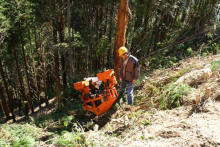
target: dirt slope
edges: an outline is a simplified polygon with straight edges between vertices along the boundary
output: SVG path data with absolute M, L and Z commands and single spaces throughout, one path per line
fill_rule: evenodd
M 102 128 L 100 130 L 98 125 L 95 125 L 93 130 L 84 133 L 94 144 L 94 146 L 102 146 L 115 147 L 122 146 L 138 147 L 149 146 L 153 147 L 168 146 L 199 146 L 220 146 L 220 79 L 220 70 L 218 69 L 205 80 L 196 85 L 194 91 L 189 95 L 190 99 L 195 99 L 198 94 L 202 97 L 205 93 L 207 88 L 212 90 L 202 107 L 196 107 L 199 109 L 194 109 L 197 105 L 191 103 L 187 103 L 180 107 L 170 110 L 160 110 L 156 108 L 152 108 L 149 110 L 143 109 L 139 106 L 129 107 L 131 106 L 124 105 L 111 117 L 111 121 Z M 193 72 L 204 68 L 213 61 L 220 61 L 220 55 L 215 56 L 211 56 L 203 58 L 193 58 L 183 61 L 179 66 L 174 69 L 166 70 L 169 72 L 163 72 L 153 75 L 155 79 L 165 79 L 160 77 L 166 77 L 166 73 L 175 72 L 183 68 L 193 65 Z
M 95 129 L 92 131 L 86 132 L 88 139 L 92 139 L 95 143 L 95 146 L 110 146 L 114 147 L 121 146 L 140 147 L 147 146 L 199 146 L 220 146 L 220 101 L 213 101 L 209 100 L 206 104 L 202 112 L 190 114 L 191 106 L 183 106 L 172 110 L 160 111 L 156 111 L 153 113 L 149 113 L 142 111 L 138 111 L 140 116 L 135 116 L 134 112 L 127 111 L 116 119 L 112 119 L 112 121 L 107 124 L 106 127 L 99 131 Z M 144 122 L 147 118 L 151 123 L 148 125 L 144 124 Z M 128 114 L 134 114 L 133 118 L 125 117 L 130 115 Z

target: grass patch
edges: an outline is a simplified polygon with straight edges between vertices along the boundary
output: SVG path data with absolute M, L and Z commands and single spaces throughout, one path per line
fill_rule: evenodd
M 55 140 L 55 144 L 62 147 L 73 146 L 87 146 L 86 140 L 84 135 L 80 134 L 81 133 L 73 132 L 63 131 L 59 137 Z
M 136 81 L 135 86 L 137 86 L 137 87 L 141 85 L 142 84 L 144 79 L 145 79 L 145 73 L 141 72 L 141 73 L 139 77 Z
M 39 141 L 41 136 L 40 135 L 42 131 L 42 129 L 38 128 L 37 127 L 26 123 L 27 124 L 13 124 L 9 125 L 5 124 L 0 126 L 0 146 L 10 146 L 17 147 L 24 146 L 26 147 L 33 146 L 35 145 L 37 141 Z
M 171 109 L 177 107 L 178 107 L 182 104 L 183 100 L 183 96 L 187 95 L 191 90 L 191 87 L 186 84 L 182 83 L 178 84 L 171 83 L 173 84 L 169 84 L 168 86 L 163 92 L 160 98 L 160 109 Z
M 211 70 L 214 71 L 218 70 L 220 67 L 220 60 L 216 60 L 218 61 L 214 61 L 210 63 L 211 65 Z
M 76 118 L 72 115 L 68 113 L 69 111 L 83 109 L 80 107 L 75 105 L 81 105 L 80 101 L 75 101 L 75 103 L 69 102 L 65 103 L 65 107 L 61 107 L 57 109 L 49 114 L 44 114 L 37 118 L 34 118 L 34 124 L 38 127 L 42 128 L 49 133 L 53 135 L 49 143 L 47 140 L 47 144 L 54 144 L 57 146 L 63 147 L 70 146 L 87 146 L 85 136 L 84 136 L 80 133 L 85 131 L 83 129 L 79 124 L 79 123 Z
M 36 127 L 35 125 L 26 123 L 27 124 L 11 124 L 9 125 L 5 124 L 0 126 L 0 147 L 33 147 L 37 145 L 39 145 L 39 143 L 43 143 L 42 139 L 43 135 L 47 134 L 53 134 L 50 142 L 47 141 L 49 138 L 45 141 L 50 144 L 54 144 L 61 147 L 72 146 L 87 146 L 86 138 L 85 136 L 81 134 L 82 130 L 74 131 L 70 132 L 65 130 L 60 133 L 62 134 L 55 134 L 47 132 L 42 132 L 44 131 L 40 128 Z M 70 118 L 65 118 L 64 122 L 70 120 Z
M 67 103 L 65 106 L 55 110 L 56 111 L 49 113 L 51 114 L 42 115 L 39 117 L 34 119 L 34 122 L 37 127 L 43 128 L 54 125 L 59 126 L 69 127 L 68 126 L 72 120 L 73 122 L 75 118 L 72 116 L 68 114 L 68 111 L 74 110 L 78 110 L 82 109 L 81 106 L 82 105 L 80 101 L 78 101 L 74 103 L 76 104 L 71 103 Z M 80 107 L 77 106 L 79 105 Z
M 151 125 L 151 124 L 150 120 L 147 119 L 141 122 L 141 124 L 145 126 Z
M 172 82 L 176 82 L 174 81 L 178 80 L 178 78 L 179 78 L 185 74 L 191 71 L 192 71 L 193 67 L 194 66 L 191 66 L 184 68 L 179 71 L 176 73 L 169 76 L 170 77 L 170 81 Z
M 170 74 L 163 79 L 158 81 L 158 80 L 151 79 L 147 79 L 146 83 L 143 87 L 142 92 L 137 93 L 135 96 L 134 100 L 135 104 L 139 104 L 145 102 L 148 107 L 159 107 L 162 109 L 167 109 L 167 106 L 170 110 L 172 107 L 176 107 L 180 105 L 181 103 L 181 98 L 177 98 L 172 98 L 172 94 L 174 94 L 174 97 L 179 95 L 178 94 L 178 92 L 181 96 L 181 92 L 177 91 L 175 92 L 177 92 L 175 95 L 173 90 L 170 94 L 169 90 L 167 91 L 166 89 L 171 85 L 172 85 L 171 83 L 175 82 L 179 78 L 185 74 L 190 72 L 191 70 L 192 72 L 193 66 L 191 65 L 189 66 L 181 69 L 174 73 Z M 171 98 L 166 98 L 167 95 L 171 96 L 169 97 Z M 176 90 L 181 87 L 177 86 L 179 88 L 174 88 Z M 171 90 L 173 87 L 171 86 Z

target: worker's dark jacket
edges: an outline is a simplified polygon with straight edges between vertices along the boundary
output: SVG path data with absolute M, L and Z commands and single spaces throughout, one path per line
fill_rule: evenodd
M 138 60 L 137 58 L 131 55 L 129 55 L 128 58 L 129 58 L 125 67 L 123 67 L 123 63 L 124 61 L 125 60 L 121 59 L 120 64 L 120 76 L 122 80 L 128 81 L 132 82 L 130 81 L 137 80 L 138 78 L 140 73 L 140 69 L 139 65 Z M 123 68 L 125 68 L 125 75 L 123 75 Z

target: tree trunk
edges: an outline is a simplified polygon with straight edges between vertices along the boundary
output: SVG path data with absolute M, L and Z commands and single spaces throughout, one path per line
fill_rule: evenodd
M 71 0 L 68 0 L 67 5 L 67 19 L 68 35 L 68 39 L 69 49 L 67 53 L 68 55 L 69 53 L 68 57 L 68 61 L 67 61 L 69 66 L 68 67 L 68 71 L 70 79 L 73 79 L 74 77 L 74 70 L 75 72 L 74 65 L 75 61 L 74 54 L 75 54 L 74 50 L 76 50 L 72 47 L 71 40 L 71 25 L 70 27 L 71 19 L 71 8 L 73 4 L 74 3 L 69 1 Z
M 70 9 L 72 5 L 70 2 L 70 0 L 68 0 L 67 3 L 67 20 L 68 34 L 68 41 L 70 39 L 71 33 L 71 29 L 70 25 L 71 19 L 71 10 Z
M 59 41 L 61 43 L 63 43 L 65 38 L 65 29 L 64 31 L 65 27 L 64 15 L 63 12 L 64 14 L 63 9 L 58 17 L 58 22 L 57 26 L 58 25 Z M 65 50 L 62 54 L 61 52 L 61 63 L 62 75 L 63 89 L 65 89 L 67 84 L 66 69 L 65 56 L 64 58 L 65 54 Z M 60 4 L 61 6 L 63 5 L 63 1 L 62 0 Z
M 108 68 L 112 68 L 113 64 L 113 51 L 112 47 L 113 45 L 112 41 L 113 27 L 114 23 L 113 25 L 114 21 L 113 23 L 114 19 L 114 7 L 116 6 L 112 5 L 110 11 L 110 17 L 111 15 L 110 20 L 111 18 L 110 22 L 109 26 L 110 25 L 109 27 L 108 40 L 110 42 L 111 46 L 108 51 L 107 62 L 108 60 L 107 65 L 108 63 Z
M 41 73 L 40 88 L 39 86 L 40 92 L 40 100 L 42 100 L 46 103 L 46 106 L 48 106 L 48 99 L 46 95 L 46 87 L 47 89 L 46 82 L 46 70 L 45 55 L 45 50 L 43 44 L 42 39 L 40 39 L 40 49 L 41 65 L 41 71 L 40 75 Z M 40 102 L 40 108 L 41 106 L 41 101 Z
M 55 65 L 55 69 L 54 67 L 55 71 L 55 75 L 56 89 L 56 97 L 58 105 L 59 107 L 61 104 L 61 87 L 59 73 L 59 51 L 60 50 L 56 49 L 54 57 Z
M 9 108 L 12 114 L 13 122 L 15 122 L 16 121 L 14 112 L 13 103 L 11 96 L 11 95 L 8 88 L 8 84 L 6 80 L 7 76 L 5 74 L 3 70 L 2 62 L 0 58 L 0 72 L 4 85 L 7 95 L 8 100 Z
M 24 49 L 24 45 L 23 38 L 21 38 L 21 42 L 22 48 L 21 46 L 23 59 L 24 60 L 25 72 L 26 76 L 27 88 L 27 96 L 26 94 L 27 98 L 27 99 L 29 103 L 32 113 L 34 113 L 33 105 L 31 97 L 32 97 L 30 91 L 31 91 L 30 88 L 31 90 L 30 85 L 30 78 L 28 72 L 28 68 L 27 61 Z
M 128 0 L 119 0 L 119 2 L 118 11 L 116 15 L 117 21 L 116 37 L 115 42 L 114 52 L 115 58 L 114 62 L 115 74 L 117 80 L 119 80 L 120 74 L 120 68 L 119 61 L 120 63 L 120 58 L 118 54 L 118 50 L 121 46 L 125 46 L 126 40 L 126 38 L 125 38 L 128 22 L 130 11 L 128 3 Z
M 57 48 L 55 49 L 54 58 L 54 76 L 55 80 L 56 94 L 56 98 L 58 106 L 61 106 L 61 87 L 59 73 L 59 49 Z M 57 33 L 56 24 L 57 26 L 56 22 L 54 22 L 53 27 L 53 39 L 55 44 L 59 43 L 57 41 Z
M 59 53 L 59 47 L 56 47 L 54 53 L 54 74 L 55 84 L 56 98 L 58 107 L 61 106 L 61 89 L 60 76 L 59 74 L 60 70 Z M 61 20 L 60 15 L 56 15 L 54 16 L 53 25 L 53 41 L 55 45 L 58 43 L 58 32 L 59 34 L 60 35 L 62 35 L 62 32 L 59 32 L 60 30 L 60 24 Z M 54 10 L 58 11 L 59 10 L 58 3 L 59 5 L 59 1 L 55 0 L 54 1 L 54 6 L 53 4 Z M 59 37 L 62 38 L 61 36 Z
M 27 95 L 26 90 L 24 86 L 24 83 L 23 78 L 21 74 L 21 69 L 18 61 L 17 52 L 14 48 L 13 50 L 13 54 L 15 59 L 16 65 L 17 75 L 19 80 L 21 95 L 22 93 L 22 99 L 25 106 L 25 114 L 27 119 L 28 115 L 28 111 L 29 111 L 28 107 L 31 108 L 30 102 L 27 100 Z
M 67 77 L 66 64 L 66 57 L 65 59 L 64 54 L 66 54 L 67 53 L 63 53 L 61 56 L 61 60 L 62 70 L 63 74 L 62 75 L 63 83 L 63 87 L 64 91 L 67 85 Z M 66 56 L 67 55 L 65 55 L 65 56 Z
M 32 78 L 31 80 L 33 87 L 34 90 L 32 91 L 35 91 L 35 98 L 37 99 L 37 103 L 38 103 L 40 109 L 41 109 L 41 105 L 40 96 L 39 90 L 37 82 L 37 73 L 34 57 L 34 50 L 33 50 L 34 48 L 32 44 L 31 37 L 31 31 L 29 27 L 28 32 L 29 42 L 30 46 L 30 50 L 31 64 L 31 68 L 32 68 L 31 72 Z M 37 47 L 36 50 L 37 52 Z
M 3 87 L 1 81 L 0 82 L 0 95 L 1 99 L 0 100 L 2 100 L 2 108 L 6 117 L 7 120 L 10 118 L 8 104 L 7 106 L 7 102 L 4 92 Z

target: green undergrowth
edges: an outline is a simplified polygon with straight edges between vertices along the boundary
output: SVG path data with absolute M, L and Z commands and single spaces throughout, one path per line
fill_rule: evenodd
M 24 124 L 9 124 L 11 125 L 5 124 L 1 125 L 0 130 L 0 146 L 8 147 L 10 146 L 14 147 L 18 147 L 22 146 L 29 147 L 34 146 L 38 141 L 39 143 L 42 132 L 42 129 L 30 124 L 26 123 Z
M 27 123 L 23 124 L 19 124 L 15 123 L 17 124 L 5 124 L 1 125 L 0 132 L 0 147 L 34 147 L 38 145 L 49 145 L 53 144 L 60 147 L 73 146 L 87 146 L 87 141 L 85 137 L 82 133 L 83 131 L 79 129 L 77 130 L 72 131 L 68 131 L 64 129 L 61 133 L 57 133 L 44 130 L 40 128 L 33 124 Z M 74 126 L 77 127 L 79 126 Z
M 214 71 L 218 70 L 220 67 L 220 60 L 215 60 L 217 61 L 214 61 L 210 63 L 211 65 L 211 70 Z
M 48 114 L 43 114 L 38 117 L 32 118 L 32 117 L 27 121 L 23 123 L 5 124 L 0 125 L 0 147 L 21 147 L 19 146 L 25 147 L 44 146 L 44 145 L 48 146 L 53 145 L 61 147 L 72 146 L 87 146 L 88 144 L 86 138 L 83 134 L 84 130 L 74 116 L 68 113 L 68 111 L 75 110 L 79 110 L 78 103 L 75 100 L 75 103 L 66 103 L 65 106 L 59 108 L 55 110 Z
M 145 77 L 145 73 L 143 72 L 142 71 L 139 77 L 136 81 L 135 86 L 139 87 L 140 86 L 141 86 L 143 81 Z
M 170 82 L 174 82 L 179 78 L 185 74 L 191 71 L 192 71 L 193 67 L 194 66 L 191 66 L 181 69 L 177 72 L 173 74 L 171 74 L 169 75 L 170 81 Z
M 163 56 L 162 54 L 158 54 L 153 56 L 150 58 L 150 61 L 149 68 L 153 70 L 153 69 L 164 68 L 168 68 L 176 65 L 177 63 L 180 59 L 175 56 Z
M 191 87 L 186 84 L 182 83 L 178 84 L 172 83 L 168 85 L 164 90 L 161 96 L 160 97 L 160 109 L 171 109 L 177 107 L 179 107 L 183 102 L 183 97 L 187 95 L 191 90 Z
M 179 70 L 178 72 L 174 72 L 168 75 L 164 80 L 158 81 L 155 80 L 150 78 L 149 79 L 145 81 L 145 87 L 144 87 L 139 91 L 141 91 L 139 95 L 135 95 L 134 102 L 135 100 L 135 104 L 139 104 L 145 102 L 147 107 L 155 107 L 158 105 L 154 103 L 157 103 L 159 100 L 161 104 L 160 98 L 161 100 L 161 95 L 163 95 L 166 90 L 169 86 L 169 85 L 173 85 L 170 83 L 174 83 L 179 78 L 185 74 L 191 71 L 192 71 L 193 67 L 194 66 L 190 66 Z M 175 87 L 174 85 L 173 87 Z
M 63 131 L 60 136 L 58 136 L 54 143 L 59 146 L 63 147 L 72 146 L 86 146 L 87 144 L 85 136 L 79 133 L 75 132 L 73 132 Z
M 68 123 L 66 122 L 70 122 L 74 120 L 74 117 L 68 114 L 69 111 L 74 110 L 80 110 L 82 105 L 79 100 L 74 102 L 68 102 L 63 106 L 62 106 L 54 111 L 48 114 L 44 114 L 38 117 L 34 118 L 34 122 L 36 125 L 37 126 L 43 128 L 50 126 L 58 125 L 63 126 L 69 126 L 67 125 Z
M 59 146 L 65 147 L 68 146 L 86 146 L 87 143 L 86 142 L 85 136 L 81 134 L 84 132 L 83 128 L 82 128 L 79 123 L 74 116 L 68 113 L 68 111 L 81 109 L 77 106 L 81 104 L 79 102 L 75 102 L 75 104 L 73 103 L 69 103 L 64 106 L 66 107 L 62 107 L 58 109 L 50 114 L 46 115 L 43 115 L 35 119 L 34 122 L 36 125 L 37 126 L 41 128 L 46 128 L 47 131 L 54 134 L 54 135 L 56 139 L 53 140 L 53 143 Z

